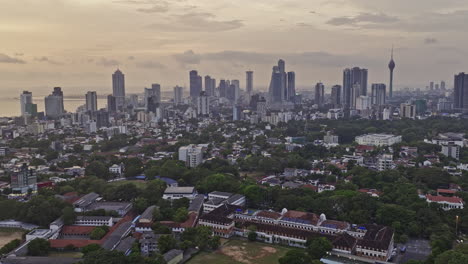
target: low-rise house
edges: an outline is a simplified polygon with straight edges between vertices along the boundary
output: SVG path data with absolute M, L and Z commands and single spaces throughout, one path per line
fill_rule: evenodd
M 107 216 L 77 216 L 74 224 L 78 226 L 107 226 L 112 227 L 113 225 L 113 217 Z
M 429 203 L 436 203 L 440 205 L 441 205 L 443 210 L 462 209 L 464 208 L 464 200 L 458 197 L 435 196 L 429 194 L 427 195 L 426 196 L 426 201 Z
M 183 257 L 183 251 L 178 249 L 173 249 L 164 254 L 164 260 L 165 260 L 167 264 L 178 264 L 182 261 Z
M 163 199 L 170 200 L 178 199 L 183 198 L 194 199 L 198 193 L 197 192 L 194 187 L 167 187 L 163 195 Z

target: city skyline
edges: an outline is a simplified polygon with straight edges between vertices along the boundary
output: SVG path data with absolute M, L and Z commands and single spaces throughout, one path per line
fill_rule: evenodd
M 408 86 L 412 88 L 423 88 L 429 77 L 439 80 L 452 80 L 453 74 L 468 66 L 466 62 L 459 58 L 468 52 L 463 40 L 463 22 L 468 4 L 455 0 L 441 2 L 416 0 L 409 4 L 400 0 L 390 5 L 382 1 L 292 1 L 285 4 L 280 1 L 273 1 L 268 7 L 264 1 L 249 4 L 249 11 L 238 12 L 246 3 L 240 1 L 233 3 L 222 1 L 215 4 L 208 1 L 177 1 L 172 3 L 157 1 L 123 1 L 87 0 L 76 2 L 65 0 L 46 0 L 39 3 L 25 0 L 6 3 L 0 12 L 2 24 L 0 31 L 5 38 L 0 53 L 0 90 L 23 89 L 45 93 L 47 87 L 62 86 L 67 94 L 77 86 L 102 93 L 110 81 L 106 77 L 110 69 L 119 67 L 130 77 L 128 91 L 132 92 L 140 89 L 144 84 L 156 81 L 162 84 L 162 90 L 166 91 L 177 85 L 188 87 L 184 72 L 195 67 L 200 72 L 208 72 L 214 76 L 243 80 L 246 70 L 253 70 L 256 74 L 256 86 L 262 89 L 268 87 L 269 71 L 266 66 L 273 64 L 279 58 L 286 60 L 299 77 L 296 83 L 297 87 L 311 87 L 319 80 L 327 85 L 340 84 L 340 69 L 357 65 L 371 70 L 369 83 L 377 83 L 388 79 L 388 55 L 393 42 L 395 46 L 395 58 L 398 63 L 396 71 L 395 90 Z M 421 16 L 432 17 L 431 23 L 424 25 L 419 22 Z M 67 24 L 60 24 L 61 18 L 67 18 Z M 131 24 L 119 22 L 124 20 L 135 22 Z M 68 34 L 70 27 L 74 27 L 73 34 Z M 163 21 L 172 21 L 172 25 L 166 25 Z M 257 20 L 258 14 L 262 14 L 262 21 Z M 276 15 L 278 10 L 282 10 L 281 16 Z M 53 48 L 49 41 L 56 43 Z M 38 14 L 37 9 L 45 11 Z

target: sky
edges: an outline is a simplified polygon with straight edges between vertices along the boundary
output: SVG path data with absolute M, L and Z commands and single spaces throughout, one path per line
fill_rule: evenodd
M 0 92 L 7 94 L 28 90 L 41 95 L 49 93 L 52 87 L 61 86 L 66 94 L 83 94 L 88 90 L 96 90 L 101 94 L 111 93 L 111 73 L 119 68 L 125 73 L 128 93 L 138 93 L 152 83 L 160 83 L 164 89 L 169 90 L 176 85 L 188 86 L 188 71 L 195 69 L 202 75 L 210 75 L 217 79 L 240 79 L 242 86 L 245 82 L 245 70 L 255 71 L 254 81 L 256 89 L 265 89 L 268 85 L 272 67 L 280 58 L 286 60 L 287 71 L 295 71 L 298 86 L 311 89 L 320 80 L 328 88 L 342 82 L 342 72 L 344 68 L 357 66 L 369 68 L 369 83 L 388 83 L 388 65 L 392 44 L 395 48 L 395 87 L 424 87 L 431 81 L 445 80 L 451 88 L 454 74 L 468 69 L 468 26 L 468 0 L 235 0 L 11 0 L 0 0 Z

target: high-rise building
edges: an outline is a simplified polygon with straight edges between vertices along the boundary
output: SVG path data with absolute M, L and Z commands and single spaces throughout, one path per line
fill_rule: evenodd
M 226 98 L 227 96 L 228 85 L 226 81 L 224 80 L 220 80 L 219 87 L 219 97 Z
M 291 72 L 293 71 L 287 73 L 287 81 L 288 99 L 289 101 L 293 101 L 296 95 L 295 78 L 295 72 Z
M 324 90 L 325 88 L 323 84 L 324 83 L 317 83 L 315 87 L 315 104 L 316 104 L 320 107 L 322 107 L 324 105 L 325 99 L 324 101 L 325 90 Z
M 367 96 L 360 96 L 356 98 L 355 109 L 358 110 L 365 110 L 370 108 L 371 106 L 371 98 Z
M 95 112 L 96 120 L 96 128 L 98 129 L 102 127 L 109 127 L 109 112 L 108 112 L 104 109 L 98 110 L 100 111 Z
M 439 90 L 439 84 L 435 84 L 435 90 Z
M 416 117 L 416 106 L 412 104 L 406 103 L 402 103 L 400 106 L 400 116 L 403 118 L 408 118 L 415 119 Z
M 446 85 L 445 81 L 441 81 L 440 88 L 441 90 L 445 90 L 446 89 Z
M 107 108 L 109 113 L 113 113 L 117 112 L 117 108 L 116 97 L 115 97 L 112 95 L 108 95 L 107 100 Z
M 63 93 L 60 87 L 54 87 L 53 93 L 46 97 L 45 98 L 45 109 L 46 115 L 47 117 L 56 118 L 61 117 L 64 113 Z
M 288 75 L 285 71 L 285 61 L 280 59 L 278 62 L 278 65 L 273 67 L 271 80 L 270 84 L 269 89 L 270 100 L 274 103 L 280 103 L 284 101 L 289 101 L 293 96 L 289 94 L 294 91 L 291 90 L 294 89 L 295 94 L 295 78 L 293 73 L 291 73 L 292 78 L 291 83 L 291 88 L 288 87 Z
M 202 77 L 197 74 L 199 73 L 195 70 L 191 70 L 189 74 L 190 88 L 190 96 L 193 98 L 195 98 L 199 96 L 201 91 L 202 91 Z
M 371 97 L 371 104 L 374 105 L 384 105 L 386 102 L 386 88 L 385 84 L 372 84 L 371 90 L 372 88 Z
M 233 84 L 235 88 L 234 91 L 234 100 L 232 101 L 236 102 L 238 101 L 240 94 L 240 81 L 238 80 L 232 80 L 231 83 L 232 86 Z
M 209 115 L 210 112 L 209 107 L 209 98 L 206 92 L 204 91 L 203 90 L 198 98 L 197 96 L 197 114 L 203 116 Z
M 362 95 L 365 96 L 367 95 L 367 91 L 368 69 L 363 69 L 356 67 L 350 69 L 345 69 L 343 73 L 343 95 L 342 102 L 346 107 L 350 107 L 353 103 L 354 104 L 357 97 Z M 352 89 L 356 88 L 357 84 L 360 90 L 355 91 Z
M 429 86 L 431 91 L 434 90 L 434 82 L 430 82 L 430 85 Z
M 161 101 L 161 88 L 160 84 L 152 84 L 153 96 L 155 97 L 155 101 L 159 104 Z
M 174 89 L 174 104 L 177 105 L 181 104 L 183 101 L 183 87 L 177 86 L 175 86 Z
M 468 75 L 463 72 L 456 75 L 455 74 L 454 87 L 454 107 L 457 111 L 458 110 L 465 112 L 468 112 Z
M 341 88 L 343 88 L 339 85 L 336 85 L 332 87 L 331 94 L 331 102 L 334 108 L 337 108 L 340 104 L 341 106 Z
M 98 106 L 97 105 L 97 93 L 94 91 L 90 91 L 85 94 L 86 101 L 86 110 L 89 111 L 93 112 L 97 111 Z
M 36 172 L 32 169 L 30 169 L 25 163 L 20 166 L 14 169 L 11 175 L 11 188 L 14 193 L 26 193 L 30 190 L 35 191 L 37 191 L 37 177 Z
M 115 98 L 116 102 L 116 106 L 118 110 L 123 110 L 125 103 L 125 75 L 118 69 L 117 69 L 112 76 L 113 94 L 112 94 Z
M 211 78 L 208 74 L 206 77 L 205 75 L 205 91 L 207 96 L 215 96 L 215 84 L 216 80 Z
M 31 92 L 27 91 L 23 91 L 23 92 L 20 96 L 20 101 L 21 115 L 24 116 L 28 114 L 31 114 L 27 111 L 27 107 L 28 105 L 33 103 L 32 94 Z
M 396 65 L 393 58 L 393 48 L 392 46 L 391 59 L 388 66 L 390 71 L 390 75 L 389 92 L 389 98 L 392 98 L 393 96 L 393 84 L 394 70 L 396 66 Z
M 253 71 L 247 71 L 246 74 L 246 91 L 248 95 L 252 95 L 253 91 Z
M 227 89 L 226 94 L 226 98 L 230 100 L 231 102 L 235 102 L 236 100 L 236 89 L 237 89 L 235 84 L 230 84 Z

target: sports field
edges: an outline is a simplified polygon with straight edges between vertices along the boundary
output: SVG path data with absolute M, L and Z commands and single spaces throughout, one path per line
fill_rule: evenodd
M 278 259 L 284 255 L 289 249 L 289 248 L 273 245 L 255 242 L 251 242 L 238 240 L 230 240 L 213 253 L 208 253 L 204 252 L 200 253 L 187 262 L 189 264 L 217 264 L 221 263 L 226 264 L 267 264 L 278 263 Z

